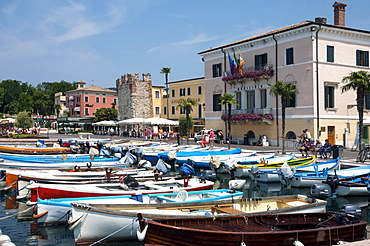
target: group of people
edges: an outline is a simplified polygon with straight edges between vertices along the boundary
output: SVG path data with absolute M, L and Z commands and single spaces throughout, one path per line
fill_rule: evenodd
M 218 139 L 220 144 L 223 144 L 223 135 L 222 130 L 219 130 L 215 133 L 213 129 L 208 130 L 210 131 L 204 131 L 204 134 L 203 134 L 198 142 L 199 146 L 203 148 L 207 146 L 209 143 L 210 148 L 214 147 L 215 142 L 216 138 Z
M 332 144 L 328 142 L 330 141 L 327 139 L 325 139 L 325 143 L 323 145 L 319 139 L 317 139 L 315 144 L 313 146 L 311 143 L 309 139 L 305 139 L 303 144 L 302 147 L 301 146 L 299 150 L 302 154 L 302 157 L 306 155 L 307 157 L 310 150 L 314 156 L 315 155 L 319 157 L 320 158 L 327 158 L 327 153 L 331 152 Z M 320 156 L 317 155 L 319 154 Z

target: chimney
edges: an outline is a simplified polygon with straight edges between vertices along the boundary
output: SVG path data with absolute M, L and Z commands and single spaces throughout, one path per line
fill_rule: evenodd
M 327 18 L 323 17 L 316 17 L 315 20 L 316 23 L 322 24 L 326 24 L 327 22 Z
M 341 26 L 345 26 L 345 7 L 348 5 L 340 2 L 336 2 L 332 5 L 334 8 L 334 25 Z

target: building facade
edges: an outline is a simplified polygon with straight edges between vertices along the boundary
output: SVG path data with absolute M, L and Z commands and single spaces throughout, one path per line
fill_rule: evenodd
M 286 141 L 286 146 L 292 145 L 303 129 L 308 129 L 313 137 L 323 140 L 328 138 L 331 143 L 352 147 L 355 143 L 358 118 L 356 107 L 356 93 L 352 91 L 341 93 L 343 76 L 348 76 L 351 72 L 362 70 L 369 71 L 370 32 L 351 28 L 345 26 L 345 4 L 336 2 L 334 6 L 335 25 L 326 23 L 326 18 L 317 18 L 313 21 L 305 21 L 228 44 L 206 50 L 199 53 L 203 58 L 204 62 L 205 88 L 207 95 L 205 99 L 207 128 L 226 129 L 222 116 L 226 114 L 225 108 L 219 104 L 219 97 L 225 93 L 233 94 L 238 103 L 232 107 L 232 140 L 239 143 L 250 144 L 260 135 L 266 135 L 270 144 L 276 146 L 280 146 L 282 140 Z M 285 136 L 281 136 L 281 106 L 280 97 L 276 97 L 270 94 L 271 85 L 277 80 L 293 83 L 300 92 L 287 102 Z M 370 123 L 369 111 L 365 111 L 364 121 Z M 232 62 L 240 64 L 240 66 L 233 66 Z M 365 105 L 370 110 L 370 102 Z
M 117 92 L 113 90 L 100 87 L 93 85 L 85 87 L 86 83 L 82 81 L 80 81 L 76 83 L 78 89 L 65 92 L 66 98 L 66 106 L 65 113 L 67 112 L 68 116 L 73 117 L 93 117 L 97 109 L 102 108 L 111 108 L 113 104 L 117 104 Z
M 179 104 L 179 99 L 188 99 L 186 98 L 194 99 L 197 103 L 197 105 L 193 107 L 193 109 L 190 115 L 193 119 L 194 127 L 191 131 L 191 133 L 197 132 L 201 129 L 205 127 L 205 100 L 204 79 L 202 76 L 201 78 L 197 78 L 178 81 L 173 81 L 168 83 L 168 87 L 169 91 L 168 96 L 168 112 L 167 109 L 167 101 L 165 97 L 162 103 L 164 112 L 169 113 L 168 117 L 172 120 L 179 120 L 180 116 L 185 116 L 185 112 L 183 110 L 176 108 Z M 165 118 L 168 115 L 164 114 Z

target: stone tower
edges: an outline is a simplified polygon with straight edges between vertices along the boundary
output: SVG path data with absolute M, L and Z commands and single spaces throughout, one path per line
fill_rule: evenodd
M 122 75 L 119 79 L 116 80 L 116 85 L 118 96 L 118 116 L 120 120 L 128 119 L 133 118 L 148 118 L 153 117 L 152 92 L 152 88 L 151 73 L 146 73 L 142 74 L 143 79 L 139 81 L 139 77 L 138 73 L 133 74 L 131 73 Z

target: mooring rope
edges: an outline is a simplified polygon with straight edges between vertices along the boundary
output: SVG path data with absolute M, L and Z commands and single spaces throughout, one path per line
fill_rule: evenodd
M 28 184 L 26 185 L 20 189 L 13 192 L 7 196 L 3 197 L 0 201 L 1 202 L 8 198 L 9 197 L 13 195 L 26 188 L 28 188 L 26 187 L 30 184 Z
M 24 213 L 34 208 L 33 207 L 32 205 L 29 209 L 28 207 L 27 209 L 16 213 L 5 217 L 0 218 L 0 220 L 3 220 L 14 216 L 19 214 Z
M 15 180 L 13 183 L 7 186 L 0 190 L 2 191 L 7 190 L 11 188 L 11 186 L 12 186 L 19 180 Z M 5 177 L 5 176 L 4 175 L 4 177 Z
M 103 238 L 92 244 L 89 245 L 92 246 L 103 241 L 104 240 L 117 233 L 131 225 L 133 225 L 136 220 L 137 219 L 133 219 L 131 223 L 119 229 Z

